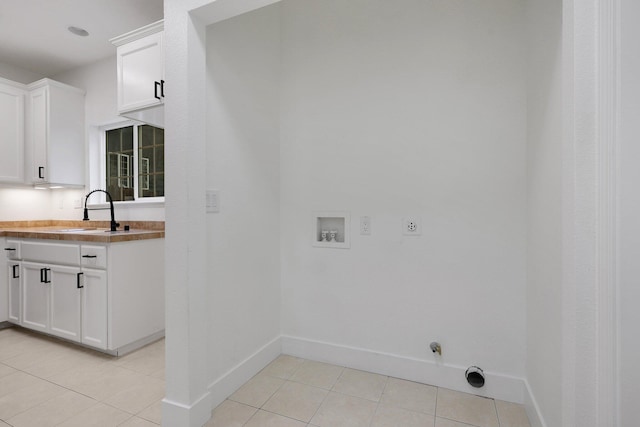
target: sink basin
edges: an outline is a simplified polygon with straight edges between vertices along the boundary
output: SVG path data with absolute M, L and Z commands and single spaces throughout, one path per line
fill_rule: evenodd
M 54 230 L 57 232 L 79 232 L 90 231 L 94 231 L 97 229 L 95 228 L 70 228 L 66 229 Z

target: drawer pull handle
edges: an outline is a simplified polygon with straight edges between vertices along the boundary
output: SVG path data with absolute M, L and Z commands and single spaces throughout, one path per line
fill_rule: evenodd
M 44 167 L 38 167 L 38 177 L 39 179 L 43 179 L 45 178 L 44 175 Z
M 5 251 L 14 251 L 17 249 L 15 248 L 4 248 Z
M 77 288 L 80 289 L 84 288 L 84 287 L 81 283 L 81 277 L 83 274 L 84 273 L 81 272 L 77 273 Z
M 82 258 L 97 258 L 97 255 L 82 255 Z
M 12 268 L 12 278 L 15 279 L 19 278 L 19 269 L 18 271 L 19 265 L 13 265 Z

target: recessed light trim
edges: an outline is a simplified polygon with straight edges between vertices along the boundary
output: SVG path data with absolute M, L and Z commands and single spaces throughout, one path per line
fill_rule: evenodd
M 88 36 L 90 34 L 84 29 L 79 27 L 73 26 L 69 26 L 67 30 L 76 35 L 84 37 Z

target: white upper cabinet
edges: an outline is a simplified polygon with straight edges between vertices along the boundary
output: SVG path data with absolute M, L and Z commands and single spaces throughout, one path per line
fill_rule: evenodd
M 24 103 L 26 91 L 23 85 L 17 84 L 7 80 L 0 79 L 0 182 L 5 183 L 24 183 L 24 130 L 25 128 Z
M 117 48 L 118 113 L 123 116 L 131 118 L 159 127 L 163 127 L 164 121 L 163 101 L 165 89 L 164 74 L 163 21 L 159 21 L 110 40 Z
M 48 79 L 43 79 L 28 85 L 29 92 L 27 114 L 27 164 L 30 169 L 27 178 L 27 183 L 69 186 L 84 186 L 85 156 L 85 130 L 84 121 L 85 107 L 85 91 Z

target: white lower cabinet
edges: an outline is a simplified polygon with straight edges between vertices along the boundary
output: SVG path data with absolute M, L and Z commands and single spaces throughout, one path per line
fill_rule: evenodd
M 107 307 L 107 300 L 108 296 L 107 287 L 107 272 L 94 269 L 83 268 L 81 275 L 82 291 L 82 342 L 87 345 L 102 349 L 107 349 L 107 322 L 108 318 Z
M 164 335 L 164 281 L 162 270 L 156 267 L 164 261 L 164 243 L 162 239 L 145 240 L 98 245 L 94 244 L 45 242 L 38 240 L 25 240 L 7 241 L 7 260 L 4 264 L 8 285 L 8 320 L 23 327 L 56 336 L 115 354 L 129 351 Z
M 49 328 L 49 286 L 44 284 L 42 278 L 42 266 L 38 264 L 23 263 L 22 268 L 23 301 L 22 310 L 22 326 L 43 332 L 47 332 Z
M 49 266 L 50 276 L 50 334 L 81 343 L 81 290 L 78 286 L 79 274 L 81 274 L 79 268 L 74 267 L 54 266 Z
M 7 263 L 8 303 L 8 321 L 17 324 L 21 324 L 21 303 L 22 299 L 21 284 L 21 266 L 19 262 L 13 261 L 8 261 Z
M 78 288 L 78 276 L 81 270 L 77 267 L 72 267 L 42 264 L 38 263 L 24 262 L 22 266 L 23 274 L 23 317 L 22 326 L 64 338 L 72 341 L 81 342 L 81 288 Z
M 8 321 L 14 323 L 20 323 L 21 289 L 19 253 L 20 249 L 19 242 L 12 240 L 6 240 L 3 236 L 0 239 L 0 248 L 4 254 L 6 261 L 0 262 L 0 322 Z

